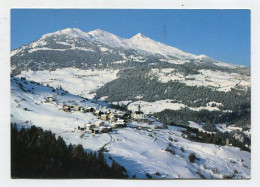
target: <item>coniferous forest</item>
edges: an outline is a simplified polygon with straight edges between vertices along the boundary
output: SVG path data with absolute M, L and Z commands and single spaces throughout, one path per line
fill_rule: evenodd
M 16 126 L 12 124 L 11 131 L 11 177 L 14 178 L 128 178 L 125 168 L 113 161 L 111 166 L 109 166 L 102 152 L 97 153 L 91 152 L 86 153 L 81 145 L 71 145 L 67 146 L 63 139 L 59 136 L 57 139 L 52 131 L 45 131 L 41 128 L 33 126 L 29 129 L 24 129 L 18 130 Z

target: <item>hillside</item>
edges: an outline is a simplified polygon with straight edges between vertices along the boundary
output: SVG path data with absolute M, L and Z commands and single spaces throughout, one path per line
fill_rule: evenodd
M 56 137 L 61 136 L 67 145 L 72 144 L 81 144 L 86 152 L 103 150 L 106 159 L 109 165 L 114 161 L 126 168 L 128 177 L 145 178 L 149 177 L 156 178 L 250 178 L 250 152 L 240 150 L 240 148 L 231 146 L 223 146 L 206 143 L 202 143 L 189 140 L 187 137 L 193 134 L 188 129 L 181 127 L 166 126 L 152 118 L 146 117 L 144 121 L 128 121 L 126 128 L 115 128 L 109 133 L 90 134 L 86 131 L 77 128 L 89 123 L 94 123 L 101 120 L 92 113 L 84 113 L 77 111 L 66 112 L 62 109 L 63 103 L 71 105 L 77 104 L 85 107 L 83 108 L 91 107 L 99 109 L 110 108 L 107 103 L 94 100 L 87 100 L 79 96 L 73 95 L 62 90 L 41 85 L 38 83 L 17 78 L 11 78 L 11 122 L 16 125 L 19 130 L 22 126 L 26 129 L 36 125 L 46 130 L 50 130 L 54 133 Z M 45 101 L 48 96 L 55 98 L 55 101 Z M 109 121 L 105 121 L 105 125 L 110 126 Z M 199 124 L 193 123 L 193 127 Z

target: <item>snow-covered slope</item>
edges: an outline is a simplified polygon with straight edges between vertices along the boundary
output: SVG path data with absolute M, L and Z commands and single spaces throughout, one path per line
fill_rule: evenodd
M 207 103 L 207 106 L 203 107 L 196 107 L 198 108 L 192 107 L 188 107 L 187 105 L 180 103 L 174 102 L 176 101 L 171 100 L 167 99 L 169 100 L 160 100 L 153 102 L 137 101 L 133 102 L 129 102 L 128 109 L 134 111 L 138 111 L 138 107 L 140 106 L 142 110 L 145 114 L 150 114 L 160 112 L 166 109 L 175 110 L 179 110 L 186 107 L 190 109 L 191 110 L 197 111 L 204 110 L 214 111 L 214 110 L 218 111 L 220 109 L 216 106 L 217 107 L 212 107 L 211 104 L 215 102 Z M 123 101 L 122 101 L 118 103 L 123 103 Z
M 109 69 L 103 70 L 84 70 L 73 68 L 61 68 L 63 69 L 58 69 L 54 71 L 46 71 L 48 70 L 40 71 L 24 71 L 16 77 L 26 77 L 26 79 L 38 82 L 45 85 L 49 85 L 55 88 L 59 88 L 61 87 L 65 90 L 73 94 L 78 95 L 92 99 L 95 95 L 95 90 L 101 87 L 107 83 L 117 78 L 118 70 Z
M 63 137 L 67 144 L 82 144 L 85 150 L 97 151 L 104 146 L 109 151 L 105 153 L 107 160 L 113 159 L 125 167 L 130 177 L 134 175 L 138 178 L 146 178 L 147 172 L 154 178 L 199 178 L 203 177 L 208 178 L 250 178 L 250 152 L 242 151 L 239 148 L 194 142 L 188 141 L 182 133 L 183 128 L 169 126 L 168 129 L 156 129 L 157 126 L 162 126 L 162 124 L 151 118 L 147 118 L 151 123 L 141 122 L 129 122 L 127 128 L 113 130 L 111 133 L 96 134 L 95 136 L 78 131 L 76 127 L 91 122 L 95 122 L 99 119 L 91 113 L 69 112 L 64 112 L 61 108 L 64 103 L 73 103 L 87 107 L 92 107 L 99 108 L 100 105 L 84 98 L 70 94 L 58 89 L 54 89 L 24 80 L 17 78 L 11 78 L 11 122 L 21 126 L 28 127 L 32 125 L 40 126 L 44 129 L 53 131 L 55 134 Z M 47 103 L 43 102 L 48 95 L 56 98 L 56 102 Z M 189 162 L 189 154 L 194 153 L 198 159 L 193 162 Z M 148 131 L 142 127 L 146 127 L 153 130 Z M 105 105 L 106 103 L 99 102 Z
M 232 90 L 230 89 L 238 88 L 246 90 L 251 87 L 251 81 L 250 76 L 241 75 L 237 73 L 231 73 L 218 71 L 214 71 L 205 69 L 198 70 L 199 74 L 191 75 L 184 75 L 172 68 L 166 68 L 162 69 L 154 68 L 155 69 L 151 69 L 151 73 L 152 77 L 158 77 L 159 82 L 166 83 L 172 81 L 178 81 L 183 83 L 189 86 L 204 86 L 212 88 L 217 90 L 227 92 Z
M 142 50 L 153 54 L 159 54 L 163 55 L 167 57 L 169 55 L 174 56 L 180 58 L 200 58 L 199 56 L 193 55 L 182 51 L 176 48 L 168 46 L 159 42 L 157 42 L 145 36 L 140 33 L 139 33 L 127 40 L 130 44 L 131 47 L 138 50 Z

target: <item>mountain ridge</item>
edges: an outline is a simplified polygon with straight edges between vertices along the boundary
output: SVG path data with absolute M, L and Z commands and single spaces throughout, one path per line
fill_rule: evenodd
M 88 32 L 85 32 L 77 28 L 67 28 L 62 30 L 61 30 L 50 33 L 44 34 L 40 39 L 33 42 L 31 43 L 34 43 L 38 41 L 46 38 L 52 36 L 63 35 L 67 35 L 68 37 L 75 38 L 82 38 L 86 40 L 91 41 L 102 43 L 111 46 L 109 47 L 114 47 L 118 48 L 121 47 L 125 49 L 130 49 L 141 50 L 150 53 L 155 53 L 166 56 L 171 55 L 176 55 L 179 57 L 193 58 L 200 59 L 203 57 L 206 57 L 212 60 L 214 60 L 204 54 L 196 55 L 185 52 L 175 47 L 171 46 L 169 46 L 160 42 L 153 40 L 150 38 L 146 36 L 141 33 L 136 34 L 130 38 L 122 38 L 111 33 L 100 29 L 96 29 Z M 149 42 L 149 45 L 144 45 L 145 42 Z M 23 46 L 20 47 L 13 50 L 12 51 L 22 48 Z M 15 53 L 13 51 L 12 57 Z M 28 45 L 23 45 L 26 46 Z

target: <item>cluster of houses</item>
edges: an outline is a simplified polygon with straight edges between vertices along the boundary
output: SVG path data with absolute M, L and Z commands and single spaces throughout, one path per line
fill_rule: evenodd
M 63 104 L 63 110 L 66 112 L 78 111 L 84 113 L 91 113 L 96 116 L 99 120 L 100 121 L 97 121 L 93 124 L 89 123 L 82 126 L 78 126 L 78 130 L 85 131 L 83 132 L 96 134 L 99 133 L 107 133 L 112 131 L 112 129 L 126 127 L 126 120 L 133 119 L 144 119 L 144 114 L 140 111 L 130 113 L 110 108 L 104 107 L 100 109 L 99 109 L 92 107 L 88 107 L 84 108 L 83 106 Z M 107 122 L 105 126 L 105 121 Z
M 144 113 L 139 109 L 138 111 L 132 112 L 127 112 L 119 110 L 118 110 L 104 106 L 104 107 L 99 109 L 92 107 L 85 107 L 74 104 L 63 104 L 62 109 L 65 112 L 71 112 L 75 111 L 83 113 L 91 113 L 97 117 L 99 119 L 93 124 L 89 123 L 82 126 L 78 126 L 78 130 L 83 131 L 87 133 L 91 133 L 96 134 L 101 132 L 102 133 L 106 133 L 111 132 L 113 128 L 119 128 L 126 127 L 126 120 L 140 120 L 144 119 Z M 56 99 L 50 96 L 51 97 L 46 97 L 45 102 L 56 102 Z
M 105 123 L 102 121 L 96 121 L 94 124 L 90 123 L 88 123 L 83 126 L 78 126 L 78 130 L 83 131 L 86 133 L 98 134 L 99 133 L 107 133 L 112 131 L 112 127 L 110 126 L 105 126 Z

